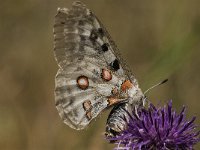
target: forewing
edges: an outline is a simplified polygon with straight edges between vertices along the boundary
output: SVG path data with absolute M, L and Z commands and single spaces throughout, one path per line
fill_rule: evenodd
M 54 31 L 54 47 L 55 57 L 59 65 L 59 69 L 55 79 L 56 86 L 55 93 L 56 105 L 60 115 L 66 124 L 75 129 L 84 129 L 90 122 L 94 118 L 105 108 L 112 105 L 108 101 L 108 97 L 112 94 L 111 92 L 114 87 L 122 81 L 133 76 L 129 72 L 122 63 L 120 57 L 115 55 L 116 47 L 107 32 L 102 25 L 89 9 L 86 8 L 85 5 L 79 2 L 74 2 L 71 9 L 58 9 L 58 12 L 55 18 Z M 109 75 L 111 75 L 111 79 Z

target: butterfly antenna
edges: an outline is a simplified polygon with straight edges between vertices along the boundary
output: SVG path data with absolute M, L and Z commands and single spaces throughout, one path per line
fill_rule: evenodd
M 144 92 L 144 95 L 150 91 L 150 90 L 154 88 L 167 82 L 169 80 L 167 79 L 164 80 L 153 86 L 148 89 Z

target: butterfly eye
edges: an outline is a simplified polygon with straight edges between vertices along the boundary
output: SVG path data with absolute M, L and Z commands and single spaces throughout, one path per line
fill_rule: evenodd
M 85 76 L 79 76 L 77 79 L 77 84 L 79 87 L 80 88 L 83 90 L 87 89 L 89 85 L 89 82 L 87 77 Z
M 106 81 L 110 81 L 112 79 L 112 75 L 110 70 L 106 69 L 102 69 L 102 79 L 104 79 Z

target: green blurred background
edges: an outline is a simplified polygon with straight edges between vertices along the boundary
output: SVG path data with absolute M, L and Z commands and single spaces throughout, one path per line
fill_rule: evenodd
M 58 68 L 54 59 L 53 52 L 53 25 L 57 7 L 71 7 L 72 0 L 8 0 L 0 2 L 0 91 L 0 149 L 5 150 L 94 150 L 112 149 L 113 145 L 108 144 L 104 139 L 103 135 L 106 120 L 109 110 L 104 113 L 84 131 L 76 131 L 63 124 L 58 114 L 54 104 L 54 77 Z M 196 0 L 169 0 L 165 1 L 155 0 L 145 0 L 141 1 L 133 0 L 83 0 L 91 10 L 93 10 L 109 31 L 121 52 L 124 57 L 138 79 L 142 89 L 145 90 L 152 85 L 168 77 L 170 82 L 151 91 L 148 95 L 150 100 L 155 104 L 159 103 L 163 104 L 172 98 L 175 109 L 180 110 L 183 105 L 187 106 L 188 119 L 194 115 L 198 117 L 196 123 L 200 123 L 200 48 L 200 1 Z M 195 149 L 200 149 L 200 144 L 198 144 Z

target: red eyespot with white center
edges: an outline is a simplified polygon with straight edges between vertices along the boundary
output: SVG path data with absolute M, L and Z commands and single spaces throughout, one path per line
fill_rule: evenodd
M 84 90 L 88 88 L 89 84 L 89 81 L 87 77 L 82 75 L 81 77 L 80 75 L 77 79 L 77 85 L 78 85 L 80 89 Z
M 112 75 L 110 70 L 106 69 L 102 69 L 102 79 L 104 79 L 106 81 L 110 81 L 112 79 Z

